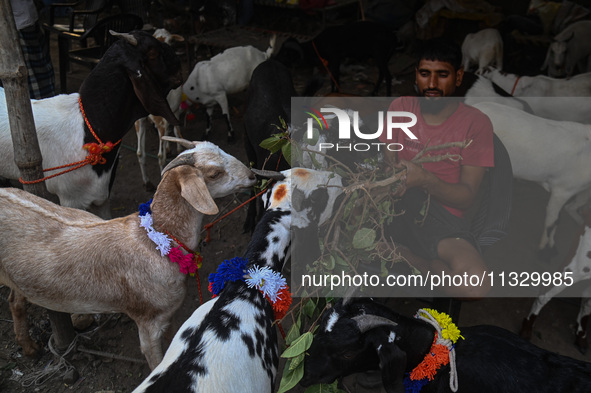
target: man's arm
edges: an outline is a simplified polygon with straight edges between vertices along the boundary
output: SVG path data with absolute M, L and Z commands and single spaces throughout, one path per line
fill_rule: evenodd
M 465 210 L 471 207 L 475 200 L 482 180 L 485 172 L 485 168 L 476 166 L 461 166 L 459 182 L 454 184 L 443 181 L 433 174 L 418 165 L 403 159 L 397 167 L 407 168 L 406 181 L 405 185 L 406 189 L 417 187 L 421 187 L 437 200 L 443 204 L 458 209 Z

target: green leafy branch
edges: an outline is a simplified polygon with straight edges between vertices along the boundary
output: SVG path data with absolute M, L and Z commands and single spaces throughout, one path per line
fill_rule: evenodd
M 388 239 L 380 227 L 389 223 L 405 212 L 397 209 L 395 191 L 407 171 L 386 170 L 375 165 L 372 170 L 367 166 L 351 169 L 329 155 L 308 148 L 315 145 L 319 137 L 316 133 L 312 139 L 300 144 L 293 140 L 284 121 L 280 119 L 281 126 L 275 126 L 281 131 L 260 143 L 262 147 L 270 151 L 270 155 L 280 152 L 291 166 L 294 156 L 301 160 L 304 154 L 308 154 L 315 167 L 320 168 L 318 156 L 323 156 L 325 163 L 330 162 L 329 168 L 343 177 L 343 182 L 348 185 L 343 188 L 344 199 L 336 208 L 331 220 L 325 224 L 326 234 L 320 241 L 322 252 L 321 257 L 307 266 L 307 271 L 319 274 L 337 274 L 341 272 L 357 274 L 358 265 L 373 260 L 380 261 L 381 275 L 387 276 L 391 267 L 396 263 L 406 263 L 415 270 L 400 254 L 393 239 Z M 306 353 L 312 344 L 317 322 L 330 299 L 302 293 L 300 302 L 294 305 L 286 317 L 291 316 L 293 323 L 286 336 L 285 341 L 286 348 L 280 356 L 286 360 L 278 393 L 284 393 L 295 387 L 303 377 Z M 447 153 L 431 156 L 425 153 L 456 147 L 465 148 L 471 141 L 425 147 L 412 161 L 418 164 L 448 160 L 460 160 L 460 155 Z M 345 393 L 336 387 L 336 382 L 332 384 L 320 384 L 309 387 L 304 393 Z

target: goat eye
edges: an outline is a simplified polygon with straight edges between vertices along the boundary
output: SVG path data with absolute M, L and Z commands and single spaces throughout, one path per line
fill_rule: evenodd
M 194 86 L 192 86 L 191 85 L 190 90 L 194 90 Z
M 225 172 L 221 171 L 213 171 L 215 172 L 211 172 L 208 176 L 209 178 L 214 180 L 220 178 L 223 174 Z

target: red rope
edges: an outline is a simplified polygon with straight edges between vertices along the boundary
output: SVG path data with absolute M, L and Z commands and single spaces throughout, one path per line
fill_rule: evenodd
M 204 228 L 207 232 L 206 239 L 205 237 L 205 242 L 210 242 L 211 238 L 211 228 L 217 223 L 231 214 L 235 212 L 261 195 L 267 190 L 270 184 L 270 181 L 265 188 L 257 194 L 241 204 L 229 212 L 220 217 L 212 222 L 205 225 Z
M 198 253 L 193 251 L 180 241 L 164 228 L 163 228 L 167 235 L 171 237 L 176 243 L 186 251 L 191 254 L 193 255 L 193 259 L 197 266 L 195 273 L 197 279 L 200 304 L 203 305 L 203 299 L 201 286 L 199 274 L 199 265 L 197 259 Z
M 312 44 L 316 54 L 331 78 L 337 89 L 337 91 L 340 91 L 340 88 L 336 80 L 333 75 L 330 71 L 328 67 L 328 61 L 321 56 L 317 49 L 316 45 L 314 41 L 312 41 Z
M 106 163 L 106 159 L 102 155 L 111 151 L 115 146 L 121 142 L 120 140 L 113 144 L 112 142 L 103 143 L 94 131 L 87 118 L 81 102 L 81 97 L 79 97 L 79 106 L 86 124 L 94 137 L 98 142 L 98 144 L 93 142 L 91 143 L 84 144 L 82 148 L 88 151 L 87 157 L 83 160 L 76 162 L 55 167 L 45 169 L 42 171 L 47 172 L 65 168 L 69 168 L 67 170 L 35 180 L 30 181 L 26 181 L 19 177 L 19 182 L 23 184 L 35 184 L 72 171 L 89 164 L 93 165 Z
M 517 76 L 516 81 L 515 79 L 514 85 L 511 92 L 511 96 L 515 95 L 514 94 L 514 92 L 520 79 L 520 76 Z
M 280 332 L 284 340 L 285 340 L 286 336 L 285 332 L 280 322 L 277 322 L 277 325 Z

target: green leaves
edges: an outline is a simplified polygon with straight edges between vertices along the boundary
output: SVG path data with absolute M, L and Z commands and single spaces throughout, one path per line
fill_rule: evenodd
M 294 369 L 290 369 L 286 372 L 284 371 L 281 381 L 280 386 L 277 393 L 283 393 L 288 391 L 297 385 L 302 378 L 304 373 L 303 363 L 300 363 L 300 365 Z M 290 362 L 287 363 L 286 368 L 288 367 Z
M 313 334 L 310 332 L 306 332 L 295 340 L 292 343 L 281 355 L 281 357 L 286 358 L 293 358 L 301 354 L 304 354 L 307 349 L 311 346 L 313 339 Z
M 291 328 L 287 337 L 291 340 L 292 338 L 291 344 L 281 355 L 281 357 L 289 359 L 286 364 L 279 388 L 278 393 L 286 392 L 296 386 L 298 382 L 302 379 L 304 372 L 304 360 L 305 354 L 311 345 L 313 340 L 313 332 L 307 332 L 298 337 L 293 340 L 294 332 L 299 331 L 299 327 L 298 327 L 300 319 L 298 317 L 298 322 Z
M 356 249 L 371 249 L 374 244 L 376 237 L 376 232 L 374 229 L 366 228 L 360 228 L 355 234 L 353 238 L 353 247 Z
M 276 153 L 283 148 L 283 146 L 289 143 L 286 137 L 282 134 L 275 134 L 270 137 L 264 140 L 260 143 L 260 147 L 270 151 L 272 154 Z

